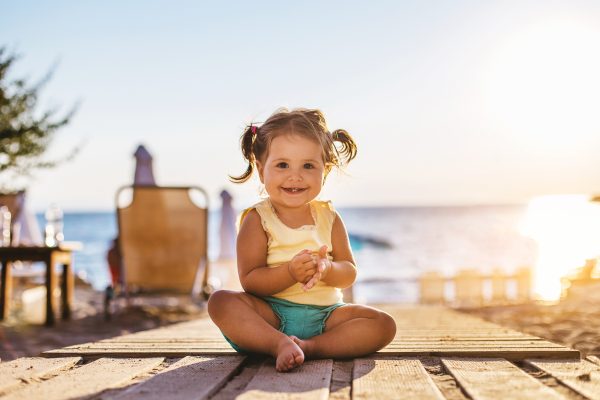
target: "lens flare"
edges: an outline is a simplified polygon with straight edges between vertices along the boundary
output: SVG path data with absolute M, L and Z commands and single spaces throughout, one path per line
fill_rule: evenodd
M 588 196 L 582 195 L 557 195 L 535 198 L 529 203 L 527 212 L 520 226 L 520 232 L 524 235 L 532 238 L 538 245 L 538 256 L 534 271 L 534 292 L 537 297 L 544 300 L 559 300 L 561 292 L 561 278 L 576 268 L 584 265 L 586 259 L 595 258 L 600 255 L 600 204 L 590 202 Z

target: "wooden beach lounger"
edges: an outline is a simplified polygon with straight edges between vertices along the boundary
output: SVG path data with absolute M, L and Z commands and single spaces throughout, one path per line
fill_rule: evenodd
M 208 317 L 171 326 L 45 352 L 42 357 L 24 358 L 0 364 L 0 392 L 6 395 L 1 399 L 62 399 L 85 398 L 120 399 L 303 399 L 414 399 L 600 399 L 600 364 L 596 358 L 581 361 L 579 352 L 556 344 L 441 307 L 426 306 L 404 307 L 390 305 L 381 307 L 393 315 L 399 327 L 395 340 L 381 351 L 368 357 L 346 360 L 313 360 L 288 373 L 276 373 L 273 361 L 268 358 L 235 354 Z
M 119 189 L 116 196 L 116 205 L 118 224 L 118 240 L 122 262 L 121 281 L 114 291 L 127 297 L 136 294 L 172 294 L 207 295 L 208 261 L 208 197 L 203 189 L 195 187 L 126 186 Z M 110 315 L 111 287 L 108 289 L 106 305 L 107 315 Z M 130 204 L 122 207 L 122 202 L 127 194 L 132 198 Z M 202 202 L 200 206 L 195 203 L 190 195 Z

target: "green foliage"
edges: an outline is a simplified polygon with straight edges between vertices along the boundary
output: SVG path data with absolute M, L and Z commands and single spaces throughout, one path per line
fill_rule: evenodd
M 58 160 L 47 160 L 42 157 L 51 143 L 56 131 L 68 124 L 75 111 L 74 107 L 66 116 L 56 117 L 54 110 L 38 112 L 37 107 L 40 89 L 49 80 L 50 74 L 38 84 L 30 86 L 22 79 L 8 80 L 8 73 L 17 58 L 14 54 L 6 54 L 6 48 L 0 48 L 0 190 L 13 190 L 18 177 L 30 177 L 32 170 L 42 168 L 50 168 L 73 157 L 77 150 L 72 151 L 71 155 Z

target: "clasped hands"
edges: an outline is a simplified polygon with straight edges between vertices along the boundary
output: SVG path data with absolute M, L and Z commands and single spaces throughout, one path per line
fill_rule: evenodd
M 327 246 L 323 245 L 315 255 L 309 250 L 306 249 L 301 251 L 292 258 L 288 265 L 288 271 L 292 278 L 298 282 L 303 284 L 302 289 L 306 291 L 309 290 L 316 285 L 318 281 L 322 280 L 330 269 L 332 265 L 331 261 L 327 258 Z

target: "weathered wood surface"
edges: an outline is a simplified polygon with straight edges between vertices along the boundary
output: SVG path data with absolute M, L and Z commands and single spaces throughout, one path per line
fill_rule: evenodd
M 600 358 L 592 355 L 593 356 L 590 356 L 586 357 L 587 360 L 595 364 L 600 366 Z
M 332 374 L 329 397 L 329 400 L 350 400 L 351 398 L 352 377 L 354 364 L 353 361 L 347 360 L 335 360 L 332 369 Z
M 254 399 L 261 400 L 265 399 L 284 400 L 324 400 L 328 399 L 333 360 L 313 360 L 306 362 L 301 366 L 290 373 L 281 373 L 276 371 L 272 362 L 268 361 L 263 364 L 257 373 L 247 386 L 244 392 L 236 398 L 242 400 Z
M 530 400 L 537 400 L 541 399 L 552 400 L 562 399 L 562 396 L 504 359 L 456 359 L 442 358 L 443 364 L 470 397 L 475 400 L 515 399 Z
M 512 360 L 523 360 L 529 358 L 579 358 L 578 352 L 533 336 L 520 333 L 477 318 L 450 310 L 446 308 L 433 306 L 408 307 L 388 306 L 387 310 L 397 322 L 397 333 L 393 342 L 378 353 L 393 356 L 471 356 L 500 357 Z M 142 357 L 147 356 L 182 357 L 188 355 L 232 355 L 237 354 L 225 340 L 215 325 L 208 319 L 201 319 L 171 326 L 90 343 L 81 344 L 45 352 L 44 356 L 52 357 L 81 356 Z
M 29 382 L 46 377 L 61 370 L 70 368 L 79 362 L 82 358 L 78 357 L 72 357 L 51 359 L 36 357 L 25 357 L 18 360 L 2 363 L 0 363 L 0 395 L 24 383 Z
M 270 357 L 243 357 L 231 351 L 218 330 L 207 318 L 88 344 L 69 347 L 67 353 L 82 356 L 50 373 L 45 373 L 43 382 L 16 373 L 19 383 L 10 387 L 0 399 L 128 399 L 142 398 L 241 399 L 319 399 L 342 400 L 379 398 L 438 399 L 529 399 L 600 399 L 598 359 L 580 360 L 578 352 L 540 339 L 441 308 L 415 308 L 387 307 L 398 323 L 398 335 L 388 348 L 369 357 L 352 360 L 313 360 L 289 373 L 277 373 Z M 32 359 L 23 358 L 10 363 L 0 363 L 0 372 L 12 368 L 16 371 L 26 371 Z M 64 363 L 64 359 L 53 358 L 66 350 L 45 353 L 48 362 Z M 537 352 L 543 357 L 513 364 L 507 358 L 522 360 Z M 417 357 L 396 356 L 395 351 L 410 354 Z M 223 355 L 209 355 L 216 349 L 223 349 Z M 459 358 L 450 355 L 463 352 L 468 357 Z M 120 358 L 110 358 L 117 348 Z M 572 359 L 557 359 L 569 355 Z M 209 353 L 195 355 L 196 351 Z M 430 357 L 436 352 L 443 355 Z M 496 353 L 505 355 L 494 358 Z
M 363 358 L 354 360 L 353 384 L 352 389 L 353 399 L 396 399 L 401 396 L 408 399 L 439 400 L 445 399 L 419 360 L 415 359 L 391 357 L 386 359 Z
M 600 366 L 586 360 L 578 361 L 537 360 L 527 360 L 529 364 L 551 375 L 564 384 L 582 395 L 591 399 L 600 399 Z
M 19 390 L 13 391 L 2 397 L 3 400 L 13 399 L 26 400 L 36 399 L 53 400 L 73 399 L 96 395 L 107 389 L 119 386 L 129 381 L 136 376 L 157 367 L 165 359 L 159 358 L 125 359 L 102 358 L 78 368 L 71 369 L 51 379 L 32 383 Z
M 600 398 L 596 365 L 587 361 L 537 360 L 528 361 L 537 368 L 542 368 L 559 380 L 558 386 L 546 386 L 540 375 L 532 374 L 503 359 L 409 358 L 374 356 L 367 358 L 357 359 L 353 362 L 325 360 L 309 361 L 304 366 L 289 373 L 276 373 L 272 359 L 257 363 L 247 358 L 226 356 L 199 358 L 189 357 L 164 361 L 160 358 L 86 360 L 49 375 L 42 381 L 32 380 L 24 382 L 12 389 L 0 399 L 85 399 L 89 398 L 114 399 L 157 398 L 224 399 L 300 399 L 309 398 L 339 400 L 380 398 L 435 399 L 463 399 L 461 391 L 473 399 L 594 399 Z M 13 361 L 13 367 L 21 368 L 27 358 Z M 437 362 L 442 368 L 431 372 L 431 362 Z M 575 384 L 560 384 L 574 379 Z M 336 365 L 342 369 L 335 374 Z
M 149 379 L 113 396 L 103 396 L 103 399 L 127 400 L 132 399 L 160 400 L 167 399 L 174 400 L 203 399 L 215 393 L 242 364 L 244 357 L 236 356 L 232 357 L 186 357 L 176 362 Z

